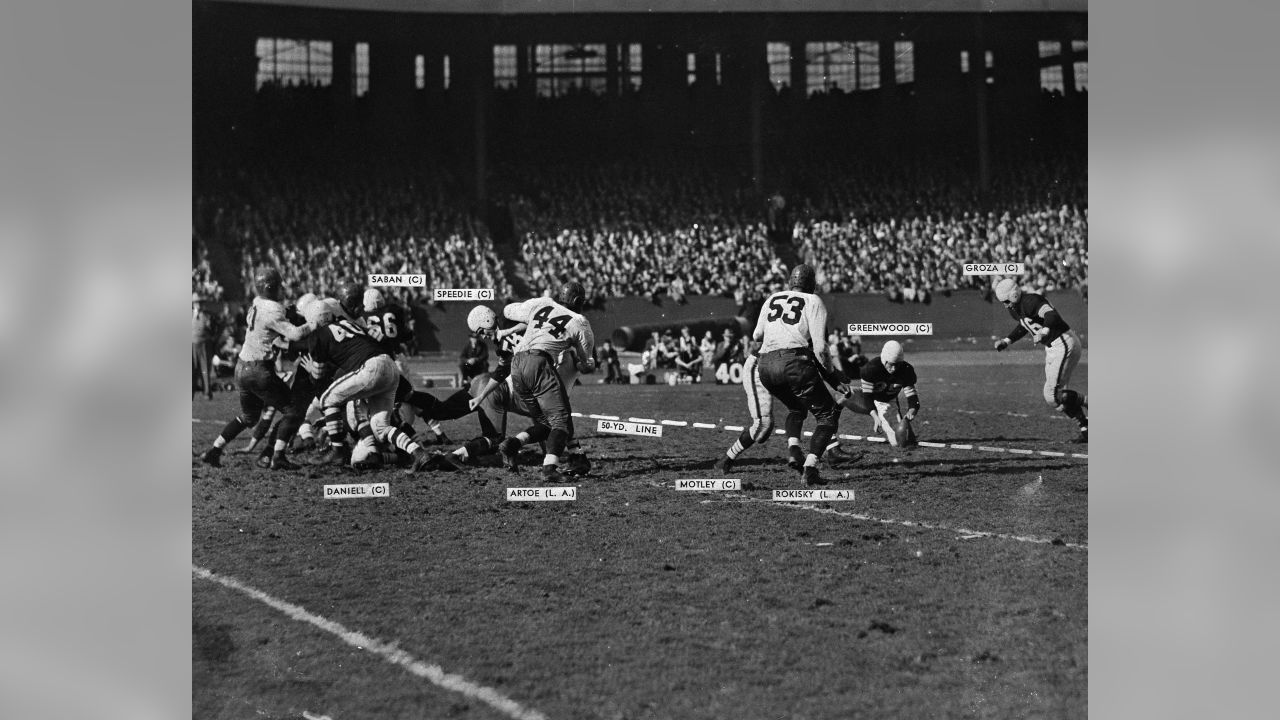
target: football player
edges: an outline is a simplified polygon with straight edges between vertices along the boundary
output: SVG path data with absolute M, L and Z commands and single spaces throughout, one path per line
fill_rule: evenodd
M 291 400 L 289 388 L 276 372 L 276 358 L 280 351 L 279 341 L 294 342 L 305 341 L 316 329 L 317 325 L 309 321 L 301 326 L 296 326 L 288 320 L 281 301 L 283 294 L 283 278 L 275 267 L 264 267 L 255 274 L 254 286 L 256 294 L 246 318 L 247 326 L 246 334 L 235 371 L 235 379 L 239 392 L 241 414 L 227 423 L 211 447 L 202 456 L 202 462 L 214 466 L 220 466 L 223 447 L 246 429 L 255 425 L 266 407 L 273 406 L 282 414 L 281 427 L 275 436 L 269 468 L 289 471 L 299 468 L 286 457 L 285 449 L 303 419 L 300 411 Z
M 726 452 L 726 457 L 720 461 L 720 469 L 726 473 L 731 472 L 737 457 L 745 450 L 755 444 L 765 442 L 773 434 L 772 395 L 761 381 L 758 366 L 757 344 L 749 341 L 747 345 L 747 357 L 743 365 L 742 382 L 748 401 L 748 407 L 752 420 L 751 425 L 744 429 L 733 445 Z
M 754 341 L 761 342 L 758 369 L 761 384 L 789 409 L 784 430 L 788 439 L 789 467 L 800 472 L 805 486 L 826 484 L 818 472 L 817 463 L 837 431 L 841 406 L 834 399 L 824 383 L 824 378 L 831 378 L 836 384 L 845 385 L 850 379 L 840 371 L 823 365 L 829 360 L 826 345 L 827 311 L 823 302 L 814 292 L 816 288 L 815 270 L 804 263 L 795 266 L 789 276 L 788 289 L 770 294 L 761 309 L 753 335 Z M 810 441 L 808 455 L 802 453 L 800 437 L 804 420 L 810 411 L 818 422 Z
M 921 405 L 916 389 L 917 377 L 913 366 L 904 359 L 904 349 L 898 341 L 889 340 L 884 345 L 879 356 L 868 361 L 862 368 L 859 392 L 850 392 L 845 395 L 842 404 L 855 412 L 872 415 L 874 432 L 882 432 L 893 447 L 910 447 L 916 444 L 915 434 L 910 424 L 919 412 Z M 890 422 L 888 414 L 891 407 L 897 408 L 898 420 L 896 424 Z M 904 414 L 899 403 L 899 394 L 906 397 L 908 408 Z
M 559 469 L 560 456 L 573 436 L 571 409 L 565 384 L 557 370 L 558 359 L 564 351 L 573 349 L 579 373 L 591 373 L 594 369 L 594 335 L 589 321 L 580 314 L 586 299 L 585 287 L 575 281 L 565 282 L 553 298 L 541 297 L 518 303 L 510 303 L 503 309 L 506 319 L 529 325 L 511 357 L 512 394 L 530 409 L 533 425 L 519 436 L 505 439 L 498 448 L 505 466 L 513 470 L 518 468 L 518 452 L 524 442 L 548 442 L 542 470 L 544 482 L 559 482 L 565 479 Z
M 997 341 L 994 346 L 997 351 L 1003 351 L 1012 343 L 1029 334 L 1034 342 L 1044 346 L 1046 354 L 1043 396 L 1046 403 L 1075 420 L 1080 428 L 1076 442 L 1088 442 L 1087 398 L 1079 392 L 1066 387 L 1079 360 L 1081 352 L 1079 338 L 1056 310 L 1042 295 L 1022 292 L 1014 279 L 1005 277 L 996 284 L 995 293 L 997 300 L 1006 307 L 1018 324 L 1007 336 Z
M 392 424 L 390 417 L 400 373 L 393 359 L 352 320 L 336 318 L 337 308 L 325 301 L 315 301 L 303 308 L 304 317 L 319 329 L 297 344 L 299 350 L 307 353 L 312 360 L 335 369 L 336 376 L 319 398 L 330 443 L 330 450 L 320 462 L 324 464 L 345 465 L 349 462 L 351 453 L 344 440 L 344 409 L 348 402 L 362 399 L 367 401 L 372 438 L 360 442 L 384 442 L 412 455 L 415 459 L 410 473 L 428 467 L 432 456 L 406 433 Z
M 448 439 L 440 424 L 440 420 L 454 419 L 467 414 L 468 393 L 464 390 L 459 391 L 442 403 L 432 395 L 414 389 L 408 379 L 409 374 L 405 359 L 408 344 L 413 341 L 413 334 L 406 311 L 399 304 L 386 302 L 381 292 L 374 288 L 363 290 L 360 314 L 364 330 L 394 359 L 401 374 L 396 393 L 393 419 L 402 430 L 413 435 L 412 424 L 415 417 L 422 416 L 439 443 L 447 443 Z M 343 292 L 356 293 L 360 286 L 350 284 Z
M 481 457 L 497 451 L 505 433 L 508 412 L 530 418 L 534 410 L 515 396 L 510 375 L 511 360 L 520 337 L 526 328 L 524 323 L 516 323 L 507 328 L 497 329 L 498 319 L 493 310 L 485 306 L 475 306 L 468 316 L 468 327 L 478 336 L 494 340 L 497 347 L 498 364 L 493 373 L 477 375 L 472 406 L 476 408 L 481 428 L 481 435 L 466 442 L 452 453 L 458 462 L 474 463 Z M 567 391 L 572 388 L 578 373 L 575 352 L 567 349 L 559 357 L 556 369 Z M 566 470 L 569 474 L 586 474 L 591 467 L 584 454 L 571 452 L 567 457 Z M 529 440 L 527 432 L 515 437 L 523 443 Z M 567 448 L 576 447 L 576 439 L 570 439 Z

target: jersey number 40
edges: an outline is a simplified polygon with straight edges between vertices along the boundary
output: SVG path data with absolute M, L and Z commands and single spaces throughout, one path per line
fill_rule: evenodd
M 799 324 L 805 304 L 805 298 L 797 296 L 775 296 L 769 303 L 770 312 L 766 319 L 771 322 L 776 321 L 781 318 L 782 322 L 789 325 Z M 784 301 L 790 307 L 784 308 Z
M 540 329 L 548 325 L 550 326 L 549 333 L 555 338 L 562 338 L 566 333 L 568 324 L 572 318 L 568 315 L 550 316 L 553 310 L 552 306 L 547 305 L 533 315 L 532 319 L 536 321 L 534 328 Z

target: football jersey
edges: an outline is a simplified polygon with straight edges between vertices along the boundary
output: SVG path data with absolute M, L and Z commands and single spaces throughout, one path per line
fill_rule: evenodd
M 295 346 L 301 351 L 310 353 L 312 359 L 323 363 L 335 365 L 342 373 L 352 372 L 358 369 L 370 358 L 388 353 L 358 326 L 351 321 L 343 319 L 335 321 L 318 329 Z
M 917 381 L 916 373 L 912 365 L 905 361 L 898 361 L 892 374 L 888 371 L 879 357 L 874 357 L 862 367 L 860 372 L 862 393 L 874 400 L 881 402 L 890 402 L 896 399 L 900 392 L 906 389 L 908 396 L 915 394 L 914 387 Z
M 1019 323 L 1019 327 L 1008 336 L 1013 341 L 1029 333 L 1033 336 L 1037 330 L 1046 327 L 1050 330 L 1040 343 L 1046 346 L 1071 329 L 1061 316 L 1043 296 L 1035 293 L 1023 293 L 1017 303 L 1008 309 L 1011 316 Z
M 396 304 L 389 303 L 373 311 L 366 311 L 361 314 L 366 333 L 388 353 L 393 356 L 400 352 L 401 346 L 412 341 L 413 334 L 409 327 L 404 309 Z
M 753 336 L 763 342 L 758 352 L 762 355 L 772 351 L 793 348 L 812 349 L 817 357 L 822 358 L 826 353 L 826 335 L 827 311 L 821 298 L 815 294 L 805 293 L 793 290 L 786 290 L 771 294 L 762 307 Z
M 504 308 L 504 315 L 511 320 L 529 324 L 514 352 L 544 351 L 556 358 L 566 349 L 573 348 L 584 362 L 593 358 L 594 336 L 590 323 L 585 317 L 561 305 L 550 298 L 541 297 L 520 303 L 511 303 Z
M 286 310 L 281 303 L 261 297 L 255 297 L 246 316 L 247 331 L 238 358 L 243 361 L 274 361 L 281 349 L 288 341 L 302 339 L 305 334 L 304 330 L 293 325 L 286 316 Z
M 495 368 L 491 374 L 492 378 L 500 383 L 510 376 L 512 359 L 516 348 L 523 337 L 523 332 L 507 334 L 496 342 L 495 353 L 497 360 Z M 504 330 L 518 324 L 503 317 L 498 320 L 499 327 Z

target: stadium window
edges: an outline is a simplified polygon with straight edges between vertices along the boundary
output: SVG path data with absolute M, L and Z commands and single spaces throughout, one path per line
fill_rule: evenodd
M 895 54 L 895 84 L 906 84 L 914 82 L 914 45 L 912 41 L 896 41 L 894 46 Z
M 879 87 L 879 54 L 878 43 L 874 41 L 858 42 L 806 42 L 806 93 L 811 94 L 816 92 L 837 90 L 850 92 L 858 90 L 871 90 Z
M 607 91 L 607 57 L 605 44 L 553 44 L 533 46 L 532 66 L 536 92 L 539 97 L 557 97 L 572 92 L 588 92 L 603 96 Z M 637 77 L 631 81 L 634 88 L 639 86 L 639 45 L 631 45 L 628 53 L 628 67 L 635 67 Z
M 415 88 L 419 90 L 425 89 L 425 60 L 423 55 L 417 55 L 415 58 Z
M 443 89 L 447 90 L 450 88 L 451 78 L 450 56 L 444 54 L 442 63 L 443 75 Z
M 1061 54 L 1061 43 L 1057 41 L 1049 41 L 1041 40 L 1039 43 L 1039 58 L 1053 57 Z
M 776 90 L 780 91 L 784 86 L 788 86 L 790 82 L 790 44 L 783 42 L 768 42 L 766 48 L 770 82 Z
M 504 90 L 515 89 L 517 82 L 517 58 L 515 45 L 494 45 L 493 50 L 493 66 L 494 88 Z
M 968 51 L 963 51 L 963 49 L 960 53 L 960 67 L 962 73 L 968 73 L 970 68 L 969 67 L 969 55 Z
M 868 90 L 879 89 L 880 83 L 879 43 L 874 41 L 860 41 L 855 44 L 858 84 L 856 90 Z
M 718 51 L 715 55 L 715 82 L 717 86 L 722 85 L 722 62 L 721 55 Z
M 620 64 L 625 85 L 630 87 L 631 91 L 637 91 L 641 88 L 642 66 L 642 46 L 638 43 L 619 45 Z
M 686 65 L 687 67 L 687 85 L 690 86 L 694 84 L 697 80 L 696 69 L 696 55 L 693 53 L 688 53 Z
M 990 69 L 994 68 L 994 58 L 992 50 L 986 50 L 984 56 L 985 68 Z
M 1081 40 L 1073 40 L 1072 43 L 1072 48 L 1073 52 L 1083 52 L 1087 51 L 1087 47 L 1088 45 L 1087 41 Z
M 1042 90 L 1051 91 L 1063 92 L 1065 88 L 1062 69 L 1061 65 L 1052 65 L 1041 68 L 1040 86 Z
M 355 97 L 363 97 L 369 92 L 369 43 L 356 43 L 355 48 L 355 61 L 353 65 L 354 80 L 353 84 Z
M 255 89 L 261 89 L 265 84 L 273 82 L 287 86 L 305 85 L 328 86 L 332 85 L 332 41 L 257 38 L 256 53 L 258 64 Z
M 1077 91 L 1087 91 L 1088 87 L 1088 63 L 1084 61 L 1079 62 L 1075 62 L 1073 67 L 1074 75 L 1075 87 Z

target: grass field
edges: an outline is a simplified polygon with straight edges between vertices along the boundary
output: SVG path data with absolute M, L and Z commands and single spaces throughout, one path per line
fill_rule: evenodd
M 786 443 L 780 436 L 749 450 L 734 473 L 752 488 L 739 492 L 676 492 L 676 478 L 722 477 L 710 468 L 738 434 L 722 427 L 749 423 L 740 386 L 580 386 L 572 392 L 575 412 L 715 424 L 715 429 L 664 426 L 662 439 L 597 434 L 595 419 L 575 417 L 577 432 L 595 466 L 573 502 L 507 503 L 504 488 L 540 485 L 535 468 L 514 476 L 498 468 L 410 476 L 391 470 L 356 475 L 314 470 L 276 474 L 253 467 L 251 457 L 227 456 L 220 470 L 192 463 L 193 565 L 216 575 L 193 574 L 193 710 L 195 718 L 743 718 L 1084 718 L 1087 713 L 1087 446 L 1071 444 L 1076 428 L 1040 400 L 1043 353 L 1031 349 L 1009 353 L 940 352 L 910 356 L 921 376 L 920 440 L 948 445 L 903 452 L 863 440 L 841 440 L 841 449 L 861 459 L 830 457 L 823 474 L 857 493 L 854 502 L 774 503 L 769 490 L 801 487 L 782 462 Z M 232 393 L 193 404 L 193 450 L 204 449 L 236 409 Z M 390 498 L 324 501 L 322 484 L 388 481 Z M 870 419 L 841 415 L 841 434 L 866 436 Z M 474 419 L 444 425 L 457 441 L 477 433 Z M 1071 386 L 1087 391 L 1087 365 L 1082 363 Z

